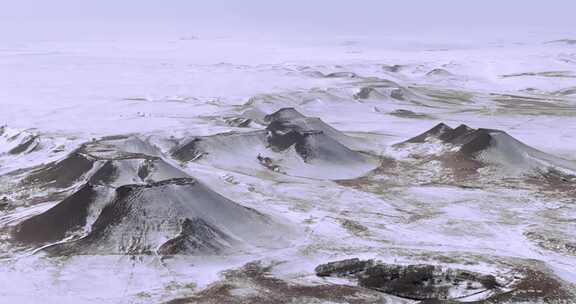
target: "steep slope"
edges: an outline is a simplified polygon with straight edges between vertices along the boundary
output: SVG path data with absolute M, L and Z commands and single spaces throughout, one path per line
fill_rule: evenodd
M 189 177 L 186 173 L 168 164 L 160 157 L 147 155 L 137 152 L 141 151 L 149 153 L 156 151 L 139 139 L 131 137 L 114 137 L 85 144 L 62 160 L 36 169 L 24 177 L 21 183 L 25 189 L 42 189 L 47 195 L 46 199 L 62 199 L 58 204 L 44 212 L 27 219 L 14 227 L 13 238 L 18 242 L 35 245 L 58 241 L 70 237 L 78 237 L 89 231 L 92 224 L 104 206 L 113 198 L 115 188 L 127 184 L 143 184 L 167 179 Z M 51 195 L 52 191 L 57 191 L 58 195 Z
M 5 154 L 15 155 L 18 154 L 25 154 L 30 153 L 39 148 L 40 144 L 39 136 L 33 133 L 11 129 L 5 126 L 0 126 L 0 155 Z
M 346 146 L 350 148 L 354 146 L 354 139 L 326 123 L 321 119 L 317 117 L 308 117 L 302 114 L 293 108 L 283 108 L 275 112 L 266 116 L 265 120 L 268 124 L 268 130 L 275 129 L 279 127 L 292 129 L 293 131 L 300 132 L 319 131 Z
M 276 224 L 268 217 L 256 211 L 237 204 L 218 194 L 194 179 L 190 178 L 180 178 L 142 185 L 128 185 L 117 188 L 114 200 L 105 206 L 85 237 L 75 241 L 55 245 L 47 249 L 50 253 L 60 255 L 83 254 L 216 254 L 226 252 L 233 248 L 240 249 L 246 244 L 260 245 L 270 245 L 270 239 L 276 239 L 275 235 L 284 231 L 281 225 Z
M 61 199 L 75 191 L 87 182 L 96 185 L 118 186 L 124 184 L 140 183 L 150 181 L 158 181 L 163 179 L 186 176 L 179 170 L 174 168 L 161 159 L 161 154 L 154 146 L 135 136 L 117 136 L 108 137 L 83 144 L 69 154 L 59 160 L 27 169 L 18 170 L 0 176 L 0 193 L 13 198 L 15 205 L 28 205 Z
M 571 176 L 576 174 L 576 163 L 554 156 L 533 148 L 523 143 L 501 130 L 487 129 L 474 129 L 462 124 L 455 129 L 441 123 L 431 129 L 402 143 L 396 145 L 397 149 L 408 148 L 415 145 L 439 144 L 443 146 L 443 155 L 455 159 L 464 159 L 477 162 L 481 166 L 497 167 L 503 172 L 511 174 L 532 174 L 537 173 L 546 174 L 552 171 Z
M 49 245 L 46 250 L 54 254 L 145 254 L 156 253 L 164 255 L 177 254 L 218 254 L 233 248 L 246 248 L 247 244 L 258 246 L 265 245 L 274 238 L 273 233 L 288 232 L 286 226 L 274 223 L 269 217 L 235 203 L 223 197 L 164 160 L 158 148 L 136 137 L 117 136 L 86 143 L 62 160 L 34 169 L 29 173 L 24 173 L 20 183 L 30 189 L 47 193 L 58 191 L 61 201 L 47 210 L 24 220 L 12 227 L 12 240 L 27 247 L 36 248 Z
M 15 179 L 24 187 L 35 187 L 43 189 L 66 189 L 88 179 L 94 175 L 96 179 L 102 179 L 106 175 L 105 171 L 108 170 L 109 174 L 113 174 L 110 162 L 122 163 L 120 162 L 130 163 L 130 160 L 138 160 L 152 162 L 161 154 L 151 145 L 136 137 L 130 136 L 117 136 L 115 137 L 108 137 L 83 144 L 77 149 L 68 155 L 63 159 L 16 174 Z M 119 168 L 127 165 L 116 164 Z
M 325 179 L 339 179 L 350 178 L 362 175 L 377 167 L 377 161 L 368 155 L 352 150 L 338 140 L 347 139 L 345 135 L 316 118 L 307 118 L 293 109 L 287 108 L 266 116 L 269 123 L 265 131 L 257 131 L 241 133 L 228 133 L 202 137 L 196 137 L 185 141 L 173 150 L 172 156 L 183 162 L 196 161 L 207 163 L 221 168 L 234 170 L 250 174 L 256 174 L 263 169 L 294 176 Z
M 12 234 L 13 239 L 20 243 L 32 245 L 40 245 L 52 242 L 63 240 L 69 237 L 80 236 L 89 228 L 93 221 L 94 215 L 99 213 L 99 210 L 110 201 L 112 192 L 110 188 L 86 184 L 68 197 L 56 205 L 45 212 L 25 220 L 16 226 Z

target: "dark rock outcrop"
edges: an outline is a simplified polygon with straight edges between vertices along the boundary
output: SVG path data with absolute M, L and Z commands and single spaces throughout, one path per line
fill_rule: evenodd
M 30 175 L 25 178 L 24 183 L 29 184 L 34 184 L 44 188 L 50 187 L 57 188 L 67 188 L 75 184 L 86 174 L 92 169 L 95 163 L 93 159 L 79 152 L 74 152 L 62 160 L 45 166 L 33 171 Z
M 202 156 L 202 154 L 207 153 L 200 150 L 197 144 L 203 139 L 199 138 L 193 138 L 182 145 L 178 147 L 172 152 L 172 156 L 179 160 L 184 162 L 189 161 L 195 160 Z
M 480 291 L 495 289 L 498 285 L 494 277 L 489 275 L 484 275 L 463 270 L 453 269 L 447 269 L 431 265 L 410 265 L 406 266 L 394 265 L 378 264 L 369 268 L 359 276 L 359 285 L 368 288 L 378 290 L 383 292 L 410 299 L 420 300 L 433 299 L 448 299 L 451 297 L 458 297 L 458 289 L 468 290 L 469 294 Z
M 325 264 L 318 266 L 315 271 L 318 276 L 350 277 L 357 280 L 359 286 L 412 300 L 430 300 L 435 299 L 444 300 L 463 296 L 487 290 L 494 290 L 500 287 L 494 276 L 457 269 L 453 269 L 431 265 L 397 265 L 380 263 L 370 260 L 349 259 Z
M 288 121 L 296 119 L 302 119 L 307 117 L 296 110 L 297 109 L 291 108 L 283 108 L 273 113 L 269 114 L 264 117 L 264 120 L 269 123 L 271 122 L 278 121 Z
M 453 76 L 453 74 L 446 70 L 441 68 L 436 68 L 426 73 L 426 76 L 433 77 L 444 77 Z
M 389 114 L 397 117 L 415 119 L 432 119 L 433 117 L 427 114 L 414 112 L 409 110 L 401 109 L 399 109 L 394 111 L 389 113 Z
M 375 264 L 373 260 L 361 260 L 357 258 L 352 258 L 354 259 L 350 259 L 332 262 L 320 265 L 315 268 L 315 272 L 317 276 L 324 277 L 334 276 L 339 277 L 343 277 L 357 274 L 364 271 Z
M 192 252 L 200 254 L 219 254 L 223 252 L 223 248 L 229 247 L 237 242 L 220 230 L 207 222 L 201 218 L 190 219 L 186 218 L 182 223 L 181 232 L 178 236 L 168 241 L 160 246 L 157 252 L 161 255 L 171 255 L 184 254 Z
M 423 143 L 432 138 L 440 139 L 440 138 L 444 137 L 448 137 L 448 135 L 452 133 L 455 130 L 443 123 L 440 123 L 435 126 L 429 130 L 406 141 L 400 144 L 409 143 Z
M 33 151 L 39 147 L 40 143 L 37 135 L 29 135 L 20 142 L 19 144 L 7 152 L 10 154 L 15 155 L 23 153 L 28 153 Z
M 253 122 L 253 120 L 249 118 L 241 117 L 227 117 L 229 118 L 225 118 L 225 120 L 226 124 L 232 127 L 243 128 L 245 128 L 250 127 L 250 126 Z
M 576 163 L 557 157 L 548 154 L 533 148 L 519 141 L 505 132 L 500 130 L 483 128 L 475 129 L 469 127 L 465 125 L 461 125 L 454 129 L 442 123 L 440 123 L 431 129 L 404 142 L 394 145 L 401 148 L 409 144 L 415 144 L 428 142 L 432 140 L 455 147 L 458 154 L 456 157 L 461 157 L 485 163 L 496 164 L 512 169 L 537 171 L 545 173 L 559 168 L 563 168 L 572 171 L 576 171 Z
M 494 276 L 463 270 L 423 264 L 415 265 L 399 265 L 382 263 L 372 260 L 361 260 L 356 258 L 324 264 L 316 267 L 316 275 L 324 277 L 328 276 L 350 278 L 357 282 L 359 286 L 407 299 L 418 301 L 422 304 L 452 304 L 463 303 L 486 304 L 535 303 L 573 303 L 576 297 L 569 287 L 552 274 L 543 271 L 536 268 L 522 267 L 515 269 L 505 284 L 501 284 Z M 476 300 L 468 299 L 472 295 Z
M 224 272 L 221 280 L 214 283 L 192 296 L 171 300 L 166 304 L 186 304 L 190 303 L 201 304 L 229 303 L 271 304 L 317 303 L 368 304 L 393 303 L 397 298 L 371 290 L 355 286 L 332 284 L 321 284 L 311 285 L 288 281 L 275 277 L 272 273 L 273 266 L 264 265 L 259 262 L 253 262 L 242 267 Z
M 13 239 L 21 243 L 36 244 L 41 244 L 60 240 L 82 228 L 86 223 L 90 206 L 98 199 L 98 193 L 94 186 L 90 184 L 85 184 L 84 186 L 55 206 L 40 214 L 24 221 L 16 226 L 13 233 Z
M 352 72 L 335 72 L 324 75 L 327 78 L 357 78 L 359 77 L 356 73 Z

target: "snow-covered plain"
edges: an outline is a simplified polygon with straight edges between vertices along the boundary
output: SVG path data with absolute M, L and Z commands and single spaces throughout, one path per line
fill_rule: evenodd
M 272 275 L 299 284 L 326 284 L 336 282 L 314 276 L 314 267 L 330 261 L 354 257 L 376 259 L 389 263 L 442 265 L 494 275 L 504 285 L 518 279 L 517 269 L 535 269 L 557 279 L 565 290 L 576 290 L 576 179 L 576 119 L 576 45 L 553 38 L 475 43 L 424 43 L 372 37 L 349 37 L 325 39 L 252 38 L 208 35 L 190 39 L 184 36 L 125 39 L 0 43 L 0 125 L 0 199 L 0 303 L 156 303 L 195 296 L 223 277 L 222 271 L 237 268 L 254 261 L 273 264 Z M 162 159 L 228 199 L 281 222 L 292 232 L 279 231 L 289 243 L 250 246 L 216 255 L 178 255 L 168 258 L 153 254 L 51 256 L 36 246 L 22 246 L 11 241 L 11 231 L 23 221 L 47 210 L 78 189 L 92 171 L 78 177 L 75 184 L 56 189 L 41 185 L 23 186 L 30 169 L 64 159 L 84 143 L 114 135 L 134 135 L 153 147 L 153 152 L 134 144 L 122 148 L 125 153 L 141 153 Z M 396 146 L 442 122 L 455 127 L 463 123 L 473 128 L 499 129 L 536 151 L 496 143 L 491 163 L 472 178 L 452 179 L 439 155 L 456 148 L 436 141 Z M 307 117 L 320 117 L 327 139 L 306 136 L 308 146 L 329 147 L 310 160 L 296 148 L 274 151 L 262 140 L 244 136 L 266 130 L 268 115 L 284 108 L 293 108 Z M 537 179 L 532 171 L 507 170 L 519 157 L 505 158 L 510 149 L 519 149 L 521 156 L 569 176 L 556 183 Z M 184 159 L 176 154 L 201 137 L 203 155 Z M 389 295 L 390 303 L 418 303 Z M 305 126 L 316 131 L 320 123 L 316 121 Z M 212 135 L 232 132 L 212 142 Z M 80 236 L 70 234 L 64 243 Z M 104 153 L 100 148 L 89 155 Z

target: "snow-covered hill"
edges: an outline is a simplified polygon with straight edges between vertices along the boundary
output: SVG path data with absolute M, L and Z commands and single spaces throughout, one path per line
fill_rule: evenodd
M 295 39 L 199 36 L 192 39 L 165 36 L 160 38 L 90 41 L 40 41 L 36 43 L 0 42 L 0 303 L 337 303 L 571 303 L 576 301 L 576 243 L 574 219 L 576 215 L 576 50 L 570 37 L 545 37 L 527 42 L 503 41 L 492 43 L 412 43 L 378 37 Z

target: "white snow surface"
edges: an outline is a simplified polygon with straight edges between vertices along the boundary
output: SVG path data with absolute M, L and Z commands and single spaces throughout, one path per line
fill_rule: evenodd
M 526 232 L 550 230 L 566 237 L 561 239 L 574 245 L 575 197 L 541 195 L 533 188 L 477 187 L 417 183 L 403 186 L 383 184 L 375 191 L 344 185 L 333 180 L 358 177 L 370 171 L 375 164 L 306 164 L 291 150 L 283 151 L 281 162 L 288 174 L 278 174 L 262 168 L 255 157 L 270 155 L 257 137 L 240 143 L 218 142 L 220 149 L 200 161 L 183 164 L 168 156 L 176 141 L 191 137 L 262 130 L 266 127 L 257 123 L 245 128 L 228 126 L 224 118 L 239 116 L 258 118 L 285 107 L 292 107 L 308 117 L 317 117 L 350 137 L 339 141 L 351 149 L 370 155 L 404 159 L 410 152 L 391 150 L 390 146 L 424 132 L 441 121 L 454 126 L 464 123 L 475 128 L 500 129 L 521 142 L 505 149 L 534 147 L 524 159 L 512 159 L 523 164 L 533 158 L 548 160 L 547 155 L 554 155 L 553 165 L 574 172 L 576 157 L 576 46 L 559 43 L 545 43 L 549 38 L 527 42 L 513 40 L 473 45 L 449 44 L 400 44 L 377 37 L 294 39 L 205 36 L 192 40 L 157 36 L 149 39 L 118 39 L 63 41 L 0 41 L 0 125 L 5 125 L 0 134 L 0 174 L 60 160 L 84 142 L 110 135 L 135 134 L 155 146 L 132 141 L 124 150 L 135 146 L 167 161 L 229 199 L 304 230 L 289 246 L 214 257 L 176 257 L 165 261 L 157 256 L 122 256 L 88 255 L 60 258 L 12 250 L 4 235 L 0 240 L 0 303 L 157 303 L 191 295 L 221 278 L 219 272 L 256 260 L 285 261 L 274 275 L 301 282 L 313 281 L 313 268 L 319 264 L 348 257 L 373 258 L 387 262 L 443 264 L 506 278 L 512 263 L 541 263 L 569 284 L 576 284 L 576 254 L 549 250 L 526 238 Z M 0 211 L 0 227 L 6 227 L 52 207 L 55 201 Z M 37 146 L 12 155 L 9 150 L 34 136 Z M 424 115 L 422 119 L 389 114 L 400 109 Z M 358 93 L 365 87 L 375 88 L 379 93 L 360 99 Z M 434 174 L 437 163 L 429 163 L 418 175 Z M 425 148 L 440 154 L 443 148 L 433 143 Z M 492 154 L 497 161 L 509 154 Z M 393 98 L 395 89 L 406 98 Z M 437 68 L 448 72 L 428 74 Z M 11 201 L 11 193 L 0 193 Z

